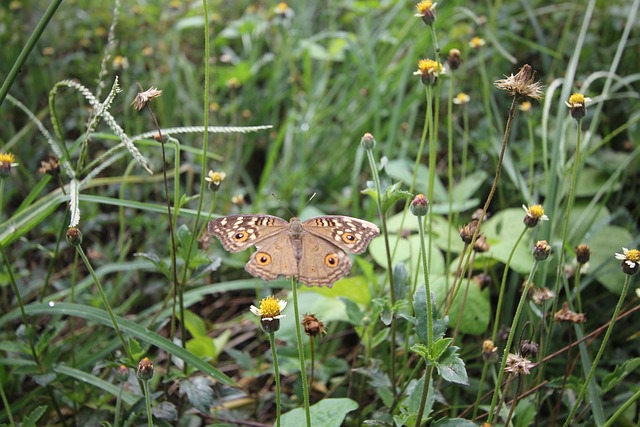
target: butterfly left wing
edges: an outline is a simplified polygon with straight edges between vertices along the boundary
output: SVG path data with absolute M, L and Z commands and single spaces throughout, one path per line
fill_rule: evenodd
M 313 235 L 308 234 L 301 236 L 301 255 L 298 267 L 298 281 L 308 286 L 326 286 L 331 287 L 335 282 L 349 273 L 352 265 L 352 261 L 346 252 L 328 240 L 323 238 L 317 238 Z
M 372 239 L 380 235 L 380 231 L 376 225 L 370 222 L 352 217 L 335 215 L 336 216 L 323 216 L 312 218 L 302 223 L 303 230 L 328 241 L 339 248 L 350 253 L 359 254 L 365 251 L 368 245 Z
M 259 246 L 262 241 L 278 233 L 288 226 L 288 222 L 278 217 L 267 215 L 231 215 L 212 220 L 208 224 L 208 232 L 218 238 L 226 250 L 232 252 L 239 252 L 248 248 L 253 245 Z

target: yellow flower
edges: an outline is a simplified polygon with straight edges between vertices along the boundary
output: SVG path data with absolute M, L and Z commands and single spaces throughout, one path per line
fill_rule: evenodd
M 287 305 L 286 301 L 277 299 L 273 296 L 269 296 L 261 300 L 259 308 L 251 304 L 250 310 L 254 315 L 262 317 L 260 318 L 262 329 L 269 334 L 276 332 L 280 326 L 280 319 L 286 316 L 281 313 Z
M 117 70 L 121 70 L 128 69 L 129 67 L 129 63 L 127 58 L 123 56 L 119 55 L 116 55 L 114 59 L 112 64 L 114 69 Z
M 12 168 L 18 166 L 18 163 L 15 163 L 15 156 L 11 153 L 0 153 L 0 178 L 8 176 Z
M 453 100 L 453 103 L 457 105 L 464 105 L 470 102 L 470 96 L 463 92 L 459 92 Z
M 526 213 L 524 220 L 525 225 L 530 228 L 535 227 L 539 221 L 545 221 L 550 220 L 548 216 L 544 214 L 544 210 L 542 206 L 538 204 L 527 208 L 523 203 L 522 207 Z
M 469 46 L 473 48 L 478 49 L 482 47 L 486 44 L 485 40 L 481 38 L 476 36 L 471 39 L 469 43 Z
M 623 247 L 623 254 L 617 253 L 615 254 L 615 258 L 622 261 L 621 267 L 624 273 L 629 275 L 633 275 L 637 274 L 640 269 L 640 250 L 634 249 L 629 250 L 629 249 Z
M 217 190 L 220 186 L 222 182 L 226 177 L 226 173 L 224 172 L 214 172 L 213 170 L 209 170 L 207 178 L 206 176 L 204 180 L 210 183 L 208 185 L 210 190 L 211 188 L 213 191 L 217 191 Z
M 428 0 L 424 0 L 416 5 L 417 12 L 414 16 L 421 18 L 426 25 L 432 25 L 436 18 L 435 9 L 437 3 L 433 3 L 432 1 Z
M 532 106 L 531 102 L 529 101 L 523 101 L 519 106 L 520 111 L 524 112 L 528 112 L 531 110 Z
M 495 81 L 494 84 L 497 88 L 505 91 L 512 96 L 522 96 L 538 100 L 542 99 L 542 84 L 535 81 L 535 73 L 529 64 L 525 64 L 516 75 L 511 74 L 509 77 Z
M 444 74 L 445 72 L 441 63 L 430 59 L 421 59 L 418 63 L 418 70 L 412 74 L 421 76 L 422 83 L 426 85 L 433 85 L 436 81 L 440 74 Z
M 586 114 L 586 104 L 592 100 L 586 97 L 580 93 L 575 93 L 570 96 L 568 103 L 565 100 L 565 105 L 569 108 L 571 114 L 574 119 L 579 120 L 583 118 Z
M 293 8 L 292 10 L 286 2 L 281 2 L 275 7 L 274 11 L 275 15 L 282 19 L 289 19 L 293 17 L 294 13 Z

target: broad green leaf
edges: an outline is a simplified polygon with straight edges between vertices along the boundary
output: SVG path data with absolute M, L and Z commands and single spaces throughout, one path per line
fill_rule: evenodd
M 213 396 L 213 391 L 211 387 L 211 381 L 209 378 L 201 376 L 194 376 L 190 378 L 179 381 L 180 387 L 180 394 L 182 395 L 186 394 L 188 399 L 193 405 L 196 408 L 204 413 L 208 413 L 214 401 Z
M 446 381 L 464 385 L 469 385 L 468 377 L 464 363 L 457 353 L 458 353 L 459 348 L 455 346 L 451 346 L 446 351 L 442 358 L 435 365 L 441 377 Z
M 623 253 L 622 247 L 631 248 L 634 240 L 632 236 L 627 229 L 618 226 L 606 225 L 599 230 L 585 243 L 589 244 L 592 249 L 589 265 L 589 270 L 590 274 L 594 274 L 599 282 L 611 292 L 619 295 L 622 290 L 624 282 L 624 274 L 621 269 L 621 261 L 615 259 L 615 253 Z
M 120 394 L 120 387 L 112 382 L 106 381 L 99 377 L 89 373 L 70 367 L 63 365 L 54 366 L 54 371 L 59 374 L 68 376 L 76 379 L 82 383 L 87 384 L 100 389 L 116 397 Z M 128 391 L 123 390 L 121 396 L 123 402 L 129 406 L 132 406 L 141 399 L 140 397 L 134 395 Z
M 330 398 L 322 400 L 315 404 L 310 406 L 311 423 L 315 426 L 330 427 L 340 427 L 348 413 L 358 409 L 358 404 L 353 400 L 346 398 Z M 303 408 L 297 408 L 281 416 L 281 427 L 299 427 L 304 425 L 305 415 Z
M 434 341 L 431 348 L 431 356 L 430 354 L 431 359 L 437 361 L 443 354 L 447 349 L 453 340 L 453 338 L 441 338 Z
M 404 159 L 389 160 L 385 168 L 387 174 L 395 180 L 400 180 L 409 188 L 413 178 L 414 162 Z M 414 193 L 419 193 L 428 194 L 429 170 L 425 165 L 419 163 L 415 184 Z M 435 176 L 433 196 L 435 201 L 443 202 L 448 200 L 447 191 L 437 175 Z
M 620 365 L 616 366 L 615 370 L 611 373 L 605 376 L 602 382 L 602 392 L 606 393 L 610 391 L 622 381 L 627 376 L 631 373 L 637 370 L 640 365 L 640 357 L 637 357 L 626 361 Z
M 189 332 L 192 336 L 197 337 L 207 336 L 207 332 L 204 320 L 189 310 L 185 310 L 184 314 L 184 318 L 185 326 Z
M 460 418 L 444 418 L 437 421 L 432 424 L 433 427 L 478 427 L 478 424 L 468 420 Z
M 489 289 L 481 290 L 479 285 L 473 281 L 468 281 L 465 279 L 461 284 L 461 288 L 451 306 L 449 313 L 449 326 L 454 328 L 459 319 L 463 302 L 464 302 L 464 311 L 462 311 L 462 316 L 459 329 L 461 333 L 473 335 L 479 335 L 485 332 L 489 325 L 491 310 L 489 295 Z M 439 301 L 446 297 L 446 290 L 444 277 L 438 277 L 431 281 L 431 286 Z
M 39 420 L 43 416 L 47 409 L 47 405 L 41 405 L 32 410 L 23 420 L 21 426 L 24 427 L 36 427 Z

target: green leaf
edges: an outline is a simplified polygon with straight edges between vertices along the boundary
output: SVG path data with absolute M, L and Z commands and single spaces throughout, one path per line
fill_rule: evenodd
M 416 353 L 422 357 L 426 357 L 428 353 L 428 349 L 425 344 L 417 343 L 413 344 L 410 348 L 410 350 Z
M 166 278 L 172 280 L 172 276 L 171 271 L 167 262 L 163 259 L 162 259 L 157 255 L 153 253 L 135 253 L 134 256 L 139 257 L 146 259 L 151 262 L 152 262 L 159 272 L 163 274 Z
M 477 335 L 481 335 L 487 330 L 490 321 L 491 307 L 489 296 L 489 288 L 481 290 L 479 286 L 472 281 L 468 282 L 466 280 L 462 283 L 462 287 L 453 302 L 449 312 L 449 326 L 455 327 L 461 314 L 459 331 L 464 334 Z M 436 296 L 440 300 L 446 296 L 446 284 L 443 276 L 432 279 L 431 283 L 432 289 Z M 466 301 L 462 310 L 462 304 L 465 299 L 465 291 L 466 293 Z
M 431 360 L 438 361 L 440 358 L 450 345 L 454 338 L 441 338 L 433 342 L 431 349 Z
M 71 367 L 60 365 L 53 368 L 56 373 L 74 378 L 80 382 L 80 383 L 87 384 L 102 390 L 116 397 L 120 394 L 120 387 L 111 382 L 103 380 L 101 378 L 86 372 Z M 125 390 L 123 390 L 121 396 L 122 401 L 129 406 L 132 406 L 138 402 L 140 398 Z
M 200 337 L 207 336 L 207 332 L 204 320 L 189 310 L 184 310 L 184 318 L 185 326 L 191 335 L 195 337 Z
M 328 398 L 310 406 L 310 412 L 312 425 L 326 427 L 340 427 L 348 413 L 358 409 L 358 404 L 353 400 L 346 398 Z M 303 408 L 297 408 L 281 416 L 281 427 L 299 427 L 304 424 L 305 414 Z
M 33 410 L 23 419 L 22 423 L 22 427 L 36 427 L 37 423 L 47 410 L 47 405 L 42 405 L 37 407 Z
M 227 385 L 236 387 L 237 385 L 233 380 L 212 366 L 196 356 L 156 333 L 147 329 L 133 321 L 128 320 L 115 315 L 116 321 L 123 335 L 132 335 L 146 343 L 160 348 L 189 364 L 206 374 Z M 64 303 L 36 303 L 25 306 L 25 313 L 30 316 L 39 315 L 52 315 L 73 316 L 96 322 L 108 327 L 113 327 L 110 317 L 104 310 L 78 304 Z M 20 313 L 17 309 L 0 317 L 0 326 L 7 322 L 19 317 Z
M 443 418 L 431 425 L 434 427 L 476 427 L 479 425 L 468 420 L 457 418 Z
M 193 405 L 197 409 L 207 414 L 214 402 L 213 395 L 213 391 L 211 387 L 211 381 L 209 378 L 201 376 L 195 376 L 188 379 L 182 380 L 179 382 L 180 386 L 180 394 L 182 395 L 186 394 L 188 399 Z
M 457 354 L 459 348 L 455 346 L 452 346 L 447 349 L 445 353 L 437 363 L 436 367 L 440 375 L 444 380 L 455 383 L 465 385 L 469 385 L 468 378 L 464 362 L 462 360 Z
M 617 366 L 616 367 L 613 372 L 605 376 L 602 383 L 602 392 L 606 393 L 610 391 L 622 381 L 628 375 L 636 370 L 640 365 L 640 356 L 626 361 L 622 364 Z
M 357 326 L 362 326 L 362 320 L 365 314 L 356 303 L 349 299 L 345 297 L 338 298 L 345 304 L 348 320 L 352 325 Z
M 396 180 L 400 180 L 409 187 L 413 179 L 414 163 L 405 159 L 395 159 L 388 161 L 385 169 L 390 177 Z M 414 191 L 417 193 L 429 194 L 428 184 L 429 180 L 429 169 L 424 165 L 419 163 L 416 177 Z M 434 184 L 433 195 L 434 201 L 448 201 L 448 193 L 436 173 Z
M 594 274 L 599 282 L 611 292 L 619 295 L 622 290 L 624 282 L 624 273 L 621 272 L 620 261 L 615 259 L 615 253 L 622 253 L 622 246 L 630 248 L 634 240 L 631 234 L 625 229 L 619 226 L 605 225 L 595 233 L 587 243 L 591 246 L 592 252 L 589 263 L 590 267 L 589 271 Z

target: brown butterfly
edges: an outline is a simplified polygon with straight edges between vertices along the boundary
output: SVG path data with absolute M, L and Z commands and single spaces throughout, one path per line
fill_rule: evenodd
M 372 239 L 380 234 L 378 227 L 370 222 L 346 216 L 319 216 L 303 222 L 295 216 L 288 222 L 282 218 L 266 215 L 232 215 L 213 220 L 208 223 L 208 231 L 219 239 L 227 251 L 238 252 L 246 249 L 253 245 L 257 250 L 251 257 L 245 267 L 247 272 L 266 281 L 274 280 L 280 275 L 287 277 L 297 277 L 298 281 L 307 285 L 329 286 L 349 273 L 352 262 L 347 252 L 358 254 L 364 252 Z

